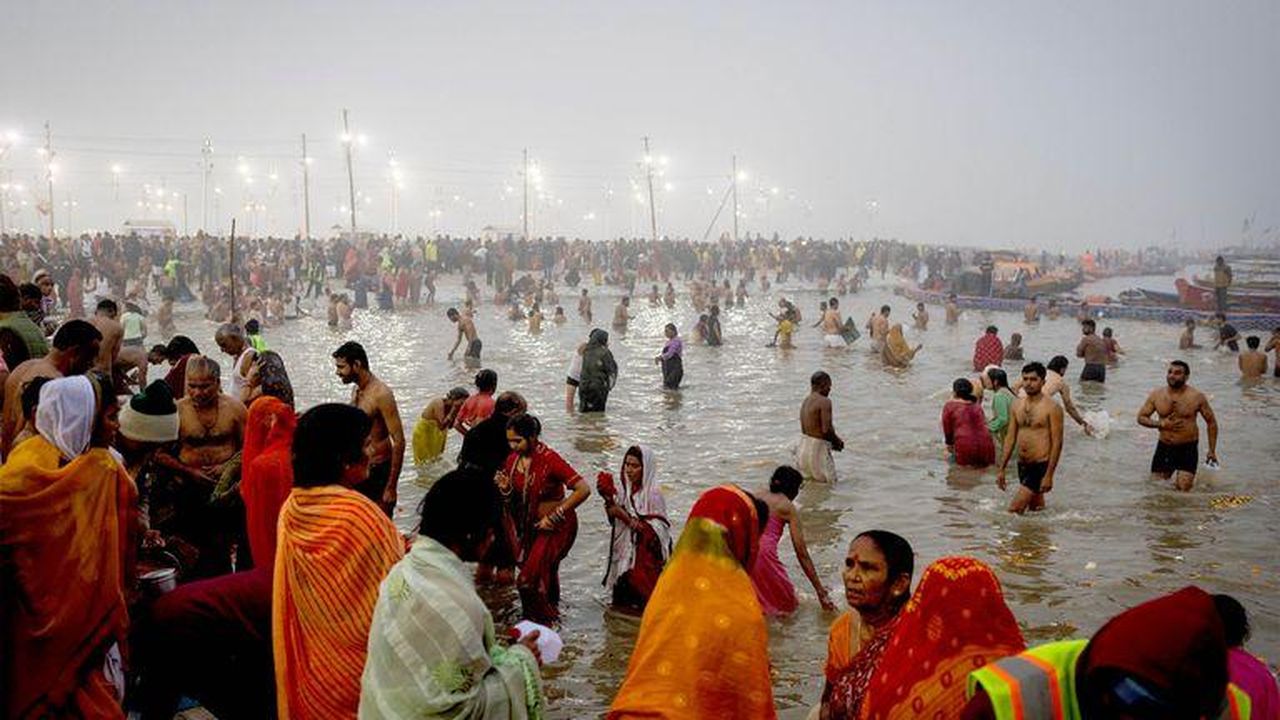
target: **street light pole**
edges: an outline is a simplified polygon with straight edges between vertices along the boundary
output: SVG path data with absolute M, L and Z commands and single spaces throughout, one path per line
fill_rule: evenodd
M 55 221 L 54 204 L 53 181 L 53 159 L 54 155 L 51 144 L 51 130 L 50 123 L 46 120 L 45 127 L 45 146 L 44 144 L 46 167 L 46 174 L 48 197 L 49 231 L 49 240 L 55 239 Z
M 309 194 L 309 158 L 307 152 L 307 147 L 306 134 L 302 133 L 301 137 L 302 147 L 302 153 L 304 216 L 303 221 L 304 239 L 310 239 L 310 217 Z
M 354 186 L 354 178 L 352 160 L 352 144 L 354 139 L 350 132 L 348 118 L 348 110 L 344 108 L 342 114 L 344 132 L 345 154 L 349 186 L 350 216 L 350 226 L 353 242 L 356 234 L 356 202 Z
M 523 211 L 522 215 L 523 225 L 523 232 L 522 237 L 527 242 L 529 238 L 529 210 L 528 199 L 529 171 L 528 152 L 526 147 L 522 153 L 523 161 Z
M 203 141 L 201 150 L 202 162 L 201 228 L 202 232 L 208 232 L 209 192 L 212 167 L 212 148 L 211 139 L 206 137 Z
M 736 244 L 738 240 L 738 216 L 739 212 L 738 203 L 738 174 L 736 162 L 736 154 L 732 156 L 732 187 L 733 209 L 733 238 Z
M 655 244 L 657 240 L 656 219 L 656 208 L 654 202 L 653 179 L 652 169 L 653 159 L 650 153 L 649 136 L 643 138 L 645 156 L 644 157 L 646 167 L 650 217 L 651 223 L 651 237 Z

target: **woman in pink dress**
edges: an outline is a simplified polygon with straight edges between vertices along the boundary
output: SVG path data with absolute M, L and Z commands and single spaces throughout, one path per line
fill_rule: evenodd
M 789 526 L 793 546 L 801 568 L 812 585 L 824 610 L 833 611 L 835 607 L 822 584 L 807 550 L 803 534 L 799 510 L 793 502 L 804 479 L 799 471 L 789 466 L 780 466 L 773 473 L 767 491 L 757 492 L 756 497 L 769 506 L 768 520 L 760 539 L 760 548 L 750 574 L 758 600 L 765 614 L 769 616 L 783 616 L 794 612 L 798 606 L 796 592 L 788 574 L 778 555 L 778 547 L 784 528 Z

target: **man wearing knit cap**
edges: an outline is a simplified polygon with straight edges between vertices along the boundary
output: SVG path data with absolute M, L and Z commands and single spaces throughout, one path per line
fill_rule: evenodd
M 153 477 L 150 465 L 155 452 L 163 445 L 177 440 L 179 423 L 178 412 L 171 392 L 164 380 L 157 380 L 135 395 L 119 412 L 120 429 L 117 435 L 115 446 L 121 455 L 126 469 L 139 488 L 142 526 L 147 529 L 143 544 L 154 544 L 158 534 L 151 531 L 150 523 Z

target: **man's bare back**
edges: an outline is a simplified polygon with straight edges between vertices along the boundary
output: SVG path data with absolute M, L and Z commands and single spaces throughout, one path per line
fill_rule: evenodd
M 23 416 L 21 399 L 23 391 L 30 382 L 38 378 L 60 378 L 64 375 L 46 358 L 39 358 L 21 362 L 10 373 L 5 382 L 3 411 L 0 417 L 0 433 L 3 437 L 0 441 L 0 457 L 6 457 L 13 445 L 13 441 L 25 426 L 25 420 Z
M 114 319 L 97 313 L 89 320 L 102 334 L 102 339 L 97 358 L 94 364 L 94 369 L 111 376 L 122 344 L 124 330 L 122 324 Z
M 1266 374 L 1268 363 L 1267 355 L 1263 352 L 1256 350 L 1246 350 L 1239 355 L 1238 362 L 1239 368 L 1244 379 L 1256 379 L 1261 377 Z

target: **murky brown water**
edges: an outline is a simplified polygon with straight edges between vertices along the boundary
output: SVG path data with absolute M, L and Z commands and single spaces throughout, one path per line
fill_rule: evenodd
M 943 461 L 939 414 L 952 380 L 969 370 L 973 341 L 988 323 L 1023 333 L 1029 360 L 1073 353 L 1079 330 L 1070 318 L 1029 328 L 1014 314 L 966 312 L 958 327 L 944 327 L 940 307 L 915 364 L 908 371 L 888 372 L 861 339 L 850 351 L 822 351 L 816 329 L 798 333 L 796 351 L 767 348 L 774 324 L 766 314 L 781 293 L 799 300 L 809 320 L 815 319 L 819 293 L 786 286 L 724 315 L 724 347 L 686 346 L 684 389 L 665 393 L 651 358 L 661 349 L 663 324 L 674 321 L 686 334 L 696 318 L 684 292 L 675 311 L 634 301 L 631 331 L 610 340 L 622 372 L 605 416 L 566 416 L 563 407 L 564 377 L 570 354 L 589 332 L 567 301 L 568 323 L 535 336 L 487 302 L 476 319 L 485 347 L 485 365 L 498 371 L 501 387 L 520 390 L 544 422 L 545 440 L 589 479 L 602 469 L 617 471 L 625 447 L 638 442 L 652 446 L 677 532 L 699 491 L 722 482 L 761 485 L 775 464 L 788 462 L 809 374 L 820 367 L 834 376 L 835 424 L 849 445 L 837 458 L 839 486 L 805 486 L 800 497 L 812 554 L 823 578 L 835 587 L 846 544 L 861 529 L 888 528 L 908 537 L 918 553 L 918 569 L 943 554 L 970 553 L 993 565 L 1030 642 L 1088 633 L 1124 607 L 1191 582 L 1238 596 L 1253 613 L 1254 651 L 1280 660 L 1280 559 L 1276 509 L 1280 496 L 1280 380 L 1242 387 L 1232 354 L 1176 350 L 1177 327 L 1120 320 L 1110 323 L 1127 355 L 1103 389 L 1077 389 L 1078 360 L 1068 371 L 1081 410 L 1106 410 L 1117 420 L 1108 439 L 1091 439 L 1070 424 L 1049 510 L 1034 517 L 1009 517 L 992 473 L 953 470 Z M 358 310 L 353 331 L 340 333 L 325 326 L 323 306 L 314 306 L 317 316 L 267 330 L 268 341 L 286 360 L 301 407 L 350 397 L 334 375 L 329 353 L 342 341 L 355 338 L 367 347 L 373 370 L 397 393 L 407 433 L 427 400 L 454 385 L 468 385 L 474 372 L 444 358 L 455 332 L 442 311 L 461 295 L 453 278 L 442 285 L 438 308 L 394 313 Z M 624 672 L 638 624 L 604 614 L 602 602 L 608 530 L 599 499 L 593 497 L 581 510 L 578 542 L 563 566 L 565 655 L 547 674 L 552 718 L 596 716 L 608 705 Z M 1193 365 L 1192 382 L 1209 394 L 1221 425 L 1219 472 L 1201 472 L 1196 491 L 1182 495 L 1147 479 L 1155 433 L 1132 420 L 1149 389 L 1163 383 L 1165 362 L 1182 356 Z M 804 599 L 796 616 L 770 625 L 775 700 L 783 717 L 797 716 L 818 698 L 827 624 L 792 556 L 783 557 Z M 911 304 L 882 287 L 841 299 L 860 324 L 875 306 L 892 304 L 895 318 L 908 319 Z M 420 493 L 411 462 L 401 482 L 400 525 L 408 529 Z M 213 351 L 212 326 L 193 314 L 179 324 L 206 352 Z M 596 317 L 608 321 L 617 291 L 594 288 Z M 1253 501 L 1236 509 L 1214 510 L 1210 500 L 1222 494 L 1253 495 Z M 515 612 L 513 595 L 495 601 Z M 457 438 L 452 435 L 446 454 L 456 454 Z

